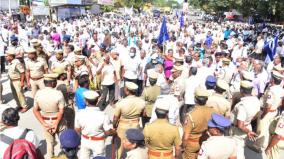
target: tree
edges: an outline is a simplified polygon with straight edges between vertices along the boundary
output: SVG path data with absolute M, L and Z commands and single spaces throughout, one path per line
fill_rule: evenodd
M 247 17 L 256 14 L 260 15 L 263 18 L 270 18 L 273 22 L 279 21 L 283 21 L 284 19 L 284 11 L 283 13 L 284 5 L 284 0 L 190 0 L 190 4 L 196 7 L 198 7 L 202 9 L 207 12 L 213 12 L 222 13 L 226 11 L 230 11 L 233 9 L 235 9 L 243 14 L 244 17 Z

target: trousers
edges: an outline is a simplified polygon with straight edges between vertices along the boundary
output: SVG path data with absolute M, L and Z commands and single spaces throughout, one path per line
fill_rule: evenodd
M 115 96 L 115 84 L 111 84 L 113 85 L 102 85 L 102 92 L 101 92 L 102 94 L 98 103 L 98 107 L 102 110 L 104 110 L 108 104 L 113 104 L 113 103 Z M 108 101 L 106 101 L 107 97 L 108 95 Z
M 16 101 L 16 102 L 18 106 L 19 107 L 24 108 L 28 107 L 27 106 L 24 94 L 23 93 L 23 89 L 21 88 L 21 84 L 20 80 L 15 80 L 17 81 L 11 81 L 10 84 L 11 89 L 12 93 L 13 96 Z
M 119 123 L 117 130 L 117 134 L 120 140 L 119 147 L 117 154 L 117 159 L 121 159 L 122 156 L 124 151 L 123 144 L 123 142 L 126 138 L 125 133 L 127 129 L 134 128 L 139 128 L 139 122 L 133 122 L 129 121 L 128 123 Z
M 44 83 L 44 79 L 42 78 L 43 79 L 35 80 L 30 79 L 31 89 L 33 98 L 35 96 L 36 92 L 38 89 L 39 87 L 39 89 L 43 89 L 45 87 Z

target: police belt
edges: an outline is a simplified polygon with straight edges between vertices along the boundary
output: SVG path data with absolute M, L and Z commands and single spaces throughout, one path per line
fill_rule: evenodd
M 89 136 L 82 134 L 82 138 L 83 137 L 86 139 L 96 141 L 105 140 L 105 138 L 103 137 Z
M 148 153 L 149 156 L 160 157 L 168 157 L 173 155 L 173 152 L 172 151 L 168 152 L 159 151 L 155 150 L 150 150 L 149 148 Z
M 9 79 L 12 81 L 20 81 L 20 77 L 19 79 Z
M 42 79 L 44 77 L 34 78 L 30 77 L 30 79 L 32 79 L 34 81 Z
M 129 119 L 122 118 L 118 121 L 121 123 L 138 123 L 139 122 L 139 118 Z
M 187 140 L 189 142 L 199 142 L 201 137 L 202 137 L 202 134 L 193 134 L 189 136 Z M 194 136 L 195 135 L 197 136 Z
M 42 116 L 43 120 L 57 120 L 57 117 L 50 117 Z

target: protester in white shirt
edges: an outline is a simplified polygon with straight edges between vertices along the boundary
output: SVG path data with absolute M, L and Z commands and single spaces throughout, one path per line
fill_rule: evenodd
M 97 71 L 95 72 L 99 75 L 101 75 L 101 79 L 102 93 L 99 101 L 97 105 L 102 110 L 104 110 L 108 104 L 109 104 L 113 105 L 115 92 L 115 82 L 117 81 L 115 73 L 115 69 L 113 65 L 110 62 L 110 58 L 108 54 L 106 54 L 103 58 L 104 62 L 99 65 Z M 108 101 L 106 101 L 107 97 L 108 95 Z

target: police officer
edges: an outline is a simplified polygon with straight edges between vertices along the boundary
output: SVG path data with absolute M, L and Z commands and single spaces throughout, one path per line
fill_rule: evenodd
M 283 77 L 284 76 L 280 73 L 276 71 L 272 71 L 271 76 L 270 86 L 266 92 L 265 91 L 264 102 L 264 111 L 262 115 L 262 117 L 269 116 L 270 119 L 277 115 L 277 108 L 283 103 L 281 102 L 283 95 L 284 97 L 284 90 L 282 86 L 280 85 L 282 81 Z
M 173 82 L 171 86 L 171 91 L 170 93 L 175 95 L 178 99 L 181 104 L 179 105 L 182 105 L 183 101 L 184 90 L 185 86 L 184 79 L 181 75 L 183 68 L 182 66 L 177 66 L 175 64 L 172 70 L 171 69 L 172 75 L 170 78 Z
M 275 120 L 276 124 L 272 124 L 270 131 L 270 135 L 271 134 L 269 143 L 265 150 L 266 155 L 265 157 L 273 159 L 279 159 L 280 157 L 279 150 L 283 148 L 284 142 L 283 138 L 284 136 L 284 126 L 283 128 L 284 122 L 284 114 L 283 111 L 281 115 L 276 118 L 279 118 Z
M 284 90 L 280 85 L 282 81 L 283 77 L 283 75 L 278 72 L 274 70 L 271 74 L 270 86 L 266 92 L 264 93 L 263 100 L 263 112 L 257 123 L 257 132 L 258 136 L 254 145 L 254 147 L 263 151 L 267 147 L 269 140 L 270 133 L 269 131 L 271 124 L 271 123 L 277 115 L 278 113 L 278 109 L 281 105 L 282 103 L 282 99 L 284 94 Z
M 75 59 L 74 70 L 74 80 L 75 78 L 74 84 L 74 88 L 72 89 L 76 90 L 78 87 L 78 81 L 79 75 L 80 77 L 83 72 L 88 74 L 90 78 L 92 77 L 92 73 L 91 72 L 87 66 L 85 62 L 86 57 L 82 55 L 76 55 Z
M 208 98 L 209 94 L 205 89 L 201 87 L 197 87 L 195 90 L 195 102 L 196 104 L 191 112 L 190 111 L 187 117 L 187 120 L 185 121 L 183 139 L 183 146 L 185 150 L 183 156 L 184 159 L 196 159 L 200 148 L 200 143 L 202 143 L 204 135 L 208 127 L 207 128 L 207 123 L 210 119 L 212 113 L 216 111 L 212 108 L 205 106 Z
M 142 99 L 144 99 L 146 103 L 145 109 L 143 115 L 142 120 L 143 128 L 148 121 L 149 123 L 149 121 L 151 117 L 153 105 L 155 102 L 158 96 L 160 95 L 161 91 L 160 87 L 156 85 L 157 80 L 158 76 L 158 74 L 154 71 L 150 71 L 148 75 L 149 79 L 150 85 L 149 87 L 145 87 L 142 93 Z
M 80 159 L 89 159 L 91 155 L 91 153 L 94 157 L 99 156 L 104 156 L 105 154 L 105 138 L 113 132 L 109 117 L 103 112 L 101 111 L 97 105 L 99 95 L 97 92 L 93 91 L 87 91 L 83 93 L 87 105 L 86 109 L 82 110 L 76 114 L 75 121 L 75 128 L 78 133 L 81 134 L 81 139 L 82 137 L 81 144 Z M 94 121 L 95 122 L 90 122 L 90 121 Z
M 56 74 L 44 74 L 44 80 L 45 88 L 44 88 L 40 90 L 35 94 L 33 112 L 36 117 L 44 128 L 44 135 L 46 140 L 47 146 L 47 153 L 46 158 L 50 158 L 53 157 L 54 153 L 55 135 L 57 135 L 65 129 L 66 122 L 64 118 L 63 119 L 64 105 L 64 99 L 63 94 L 59 91 L 54 89 L 56 86 L 56 80 L 58 75 Z
M 18 42 L 19 40 L 17 39 L 19 38 L 14 35 L 12 35 L 10 39 L 11 41 L 11 45 L 9 49 L 11 49 L 15 51 L 15 55 L 16 59 L 18 59 L 23 65 L 24 63 L 24 50 L 22 46 L 21 45 L 20 46 Z
M 126 138 L 123 142 L 123 145 L 126 150 L 130 150 L 127 153 L 126 159 L 148 159 L 147 149 L 145 147 L 144 136 L 141 130 L 137 129 L 128 129 L 126 132 Z
M 139 118 L 143 111 L 144 111 L 145 105 L 145 101 L 140 98 L 135 96 L 136 92 L 138 88 L 137 84 L 136 84 L 132 82 L 125 82 L 124 92 L 126 96 L 125 98 L 121 100 L 117 103 L 114 112 L 113 128 L 117 128 L 117 132 L 118 136 L 120 139 L 120 148 L 119 146 L 117 157 L 120 159 L 122 156 L 124 149 L 122 143 L 122 142 L 125 138 L 125 133 L 127 129 L 132 128 L 138 128 L 139 126 Z
M 231 116 L 231 120 L 233 124 L 233 134 L 238 146 L 238 158 L 242 158 L 241 159 L 245 158 L 244 155 L 245 140 L 247 137 L 251 140 L 254 140 L 256 136 L 257 136 L 255 132 L 252 131 L 251 121 L 255 119 L 257 115 L 257 114 L 260 110 L 260 103 L 259 99 L 251 94 L 252 93 L 252 89 L 253 87 L 252 82 L 246 81 L 241 81 L 240 90 L 240 92 L 242 96 L 241 100 L 236 105 L 232 111 Z
M 28 87 L 30 87 L 32 91 L 32 96 L 35 97 L 36 91 L 39 89 L 37 88 L 42 89 L 44 88 L 43 75 L 48 72 L 48 68 L 47 63 L 37 58 L 36 50 L 32 48 L 28 48 L 26 51 L 28 54 L 29 59 L 26 64 L 27 76 L 27 81 Z
M 145 128 L 144 129 L 144 133 L 146 145 L 148 149 L 148 153 L 149 159 L 167 159 L 178 158 L 180 155 L 180 150 L 181 141 L 179 132 L 178 127 L 171 124 L 169 122 L 167 118 L 169 110 L 170 104 L 167 100 L 166 101 L 162 98 L 156 100 L 155 105 L 156 107 L 155 112 L 157 116 L 157 119 L 150 124 L 146 124 Z M 173 153 L 173 146 L 175 151 L 175 155 Z
M 11 89 L 13 96 L 17 103 L 19 108 L 21 109 L 21 112 L 24 112 L 28 110 L 24 94 L 23 93 L 23 89 L 25 76 L 25 72 L 24 67 L 21 62 L 17 59 L 15 59 L 15 51 L 10 49 L 6 51 L 6 60 L 7 60 L 9 64 L 8 73 L 8 77 L 9 75 Z
M 216 78 L 214 76 L 210 75 L 208 76 L 207 77 L 205 82 L 205 86 L 207 90 L 207 91 L 209 94 L 209 96 L 213 95 L 214 91 L 215 92 L 214 88 L 215 90 L 216 82 Z
M 229 86 L 227 82 L 223 80 L 219 79 L 217 82 L 215 89 L 215 93 L 213 93 L 213 95 L 208 98 L 206 105 L 210 107 L 214 108 L 217 113 L 223 115 L 227 117 L 230 117 L 231 107 L 231 103 L 224 97 L 224 93 L 229 89 Z
M 51 68 L 50 68 L 53 73 L 54 68 L 55 69 L 58 68 L 63 68 L 65 72 L 66 71 L 67 73 L 67 81 L 70 82 L 71 76 L 71 66 L 69 62 L 65 60 L 63 54 L 63 50 L 55 50 L 56 58 L 56 60 L 52 62 Z
M 61 148 L 62 150 L 58 156 L 51 159 L 77 159 L 77 152 L 79 148 L 78 148 L 80 145 L 81 139 L 78 133 L 73 129 L 65 129 L 60 135 L 59 139 L 61 144 Z
M 208 123 L 208 129 L 210 136 L 207 140 L 202 143 L 201 148 L 198 155 L 198 159 L 222 159 L 220 158 L 229 159 L 236 159 L 237 155 L 237 145 L 235 141 L 232 137 L 226 136 L 227 131 L 231 124 L 231 121 L 227 118 L 221 115 L 214 113 L 212 114 L 212 118 Z
M 48 57 L 43 50 L 43 48 L 40 42 L 38 40 L 34 45 L 33 43 L 34 48 L 36 51 L 38 58 L 43 61 L 47 63 L 48 61 Z
M 67 79 L 67 75 L 65 70 L 63 68 L 59 67 L 53 70 L 53 73 L 59 74 L 58 75 L 56 89 L 62 92 L 62 93 L 64 97 L 66 108 L 65 106 L 64 113 L 64 118 L 66 119 L 67 123 L 67 127 L 70 128 L 74 128 L 75 109 L 73 103 L 73 99 L 71 95 L 72 93 L 70 90 L 69 82 L 65 79 Z
M 222 79 L 226 81 L 228 83 L 230 83 L 231 80 L 233 75 L 233 71 L 229 66 L 231 61 L 229 61 L 231 60 L 227 58 L 223 58 L 223 61 L 222 59 L 223 64 L 219 74 L 217 76 L 218 79 Z

